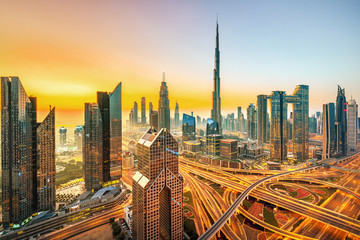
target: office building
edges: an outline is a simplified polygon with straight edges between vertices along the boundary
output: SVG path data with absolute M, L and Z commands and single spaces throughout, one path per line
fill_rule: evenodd
M 133 126 L 136 126 L 138 123 L 138 105 L 136 101 L 134 102 L 133 111 Z
M 357 105 L 355 100 L 351 99 L 348 104 L 347 107 L 347 139 L 348 151 L 355 151 L 357 147 L 358 141 L 358 115 L 358 105 Z
M 270 97 L 271 103 L 270 141 L 270 156 L 271 160 L 276 161 L 282 162 L 282 161 L 287 159 L 287 105 L 285 97 L 286 95 L 284 91 L 273 91 Z
M 256 140 L 257 138 L 257 111 L 254 104 L 252 102 L 247 109 L 247 128 L 248 138 L 251 140 Z
M 312 117 L 309 117 L 309 133 L 317 133 L 317 120 L 314 114 Z
M 141 124 L 145 125 L 146 123 L 146 101 L 145 97 L 142 97 L 141 102 Z
M 67 129 L 63 126 L 62 126 L 59 131 L 60 139 L 60 147 L 63 147 L 61 148 L 65 147 L 66 143 L 66 139 Z
M 184 141 L 183 144 L 184 148 L 184 152 L 187 153 L 196 154 L 200 154 L 201 152 L 201 145 L 200 141 Z
M 288 103 L 292 103 L 293 109 L 293 119 L 292 117 L 293 125 L 292 131 L 293 149 L 293 154 L 296 160 L 301 161 L 306 161 L 309 157 L 309 85 L 297 85 L 292 95 L 293 96 L 287 96 L 286 99 Z
M 266 143 L 268 138 L 267 133 L 268 133 L 267 126 L 267 117 L 268 119 L 267 112 L 267 96 L 265 95 L 258 95 L 257 98 L 257 108 L 258 106 L 257 115 L 257 139 L 259 144 Z
M 26 92 L 18 77 L 1 77 L 1 146 L 2 196 L 2 217 L 3 227 L 6 228 L 11 225 L 15 228 L 22 226 L 27 218 L 39 210 L 54 210 L 55 206 L 55 116 L 55 109 L 50 107 L 50 111 L 48 115 L 42 123 L 37 123 L 37 102 L 35 97 L 28 97 Z
M 158 126 L 159 122 L 158 111 L 152 111 L 151 115 L 150 116 L 150 126 L 152 126 L 156 129 L 159 129 L 159 124 Z
M 220 140 L 223 138 L 222 135 L 216 134 L 209 134 L 211 135 L 207 135 L 206 138 L 207 154 L 213 156 L 220 156 Z
M 132 186 L 133 190 L 133 227 L 132 231 L 134 240 L 145 239 L 143 240 L 161 239 L 183 240 L 183 177 L 179 174 L 178 153 L 178 144 L 167 128 L 163 128 L 158 132 L 151 126 L 140 139 L 137 144 L 138 162 L 138 171 L 134 174 Z
M 119 83 L 112 93 L 102 92 L 97 92 L 97 103 L 85 103 L 84 147 L 83 150 L 84 171 L 85 179 L 85 186 L 87 190 L 96 190 L 109 185 L 115 185 L 119 183 L 121 178 L 122 156 L 122 136 L 121 83 Z
M 219 126 L 217 122 L 209 118 L 207 121 L 206 128 L 206 135 L 211 135 L 216 134 L 218 135 L 220 131 L 219 128 Z
M 54 211 L 56 206 L 55 199 L 55 177 L 56 173 L 55 154 L 55 108 L 52 108 L 47 116 L 42 123 L 39 124 L 36 131 L 37 133 L 36 140 L 37 138 L 37 171 L 35 176 L 37 177 L 37 187 L 35 184 L 37 191 L 37 207 L 36 212 L 49 210 Z
M 212 93 L 212 102 L 211 119 L 212 119 L 218 123 L 219 131 L 220 134 L 222 134 L 222 123 L 221 108 L 220 87 L 220 58 L 219 41 L 219 37 L 218 24 L 217 22 L 216 31 L 216 38 L 215 59 L 215 67 L 213 71 L 213 82 L 214 90 Z
M 169 101 L 168 88 L 166 84 L 165 78 L 165 74 L 163 74 L 163 80 L 161 84 L 159 95 L 159 101 L 158 120 L 158 125 L 159 129 L 164 128 L 168 129 L 170 132 L 170 106 Z
M 323 119 L 323 150 L 322 159 L 331 158 L 333 157 L 336 151 L 336 141 L 335 120 L 335 107 L 334 103 L 323 104 L 323 115 L 322 113 Z
M 338 88 L 336 103 L 335 123 L 336 139 L 336 149 L 339 154 L 344 155 L 346 154 L 347 150 L 347 113 L 346 115 L 347 107 L 347 103 L 345 95 L 345 89 L 342 89 L 339 85 Z
M 196 140 L 196 130 L 195 117 L 185 114 L 183 114 L 182 125 L 182 141 L 187 141 Z
M 153 105 L 151 101 L 149 104 L 149 124 L 152 125 L 150 124 L 151 120 L 150 121 L 151 118 L 151 114 L 153 111 Z
M 220 142 L 220 156 L 228 160 L 235 160 L 237 159 L 238 151 L 238 141 L 233 139 L 221 139 Z
M 239 132 L 241 132 L 242 127 L 241 126 L 241 118 L 242 112 L 241 107 L 238 107 L 237 110 L 237 119 L 236 130 Z
M 174 128 L 177 129 L 180 125 L 179 110 L 179 106 L 177 102 L 176 103 L 174 117 Z
M 75 127 L 74 133 L 75 145 L 78 151 L 82 151 L 83 139 L 83 126 L 79 125 Z

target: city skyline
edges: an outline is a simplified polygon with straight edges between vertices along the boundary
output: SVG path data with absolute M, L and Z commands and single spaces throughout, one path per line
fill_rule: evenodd
M 156 0 L 151 11 L 144 12 L 148 3 L 144 3 L 138 14 L 132 15 L 137 9 L 134 3 L 121 4 L 115 2 L 99 5 L 93 2 L 79 2 L 68 8 L 68 4 L 42 3 L 42 12 L 25 2 L 20 7 L 14 3 L 5 3 L 0 23 L 10 23 L 1 27 L 4 37 L 0 41 L 0 51 L 4 57 L 0 60 L 0 67 L 5 75 L 19 76 L 29 95 L 35 95 L 45 100 L 39 104 L 39 117 L 45 117 L 49 103 L 57 108 L 57 124 L 83 124 L 83 107 L 85 102 L 93 102 L 95 98 L 92 93 L 97 90 L 108 91 L 119 81 L 123 81 L 123 109 L 126 117 L 133 102 L 144 96 L 150 102 L 157 102 L 157 89 L 161 79 L 161 73 L 166 72 L 170 95 L 170 109 L 174 109 L 176 101 L 181 105 L 181 112 L 195 111 L 195 115 L 210 117 L 211 103 L 213 56 L 216 16 L 218 12 L 221 40 L 222 115 L 236 111 L 237 105 L 245 109 L 249 103 L 255 103 L 257 96 L 277 89 L 291 93 L 293 85 L 310 84 L 309 93 L 310 113 L 321 111 L 323 103 L 334 101 L 337 83 L 346 89 L 348 98 L 359 99 L 358 86 L 360 47 L 356 44 L 360 38 L 359 27 L 360 17 L 356 14 L 360 7 L 360 3 L 350 1 L 342 4 L 332 1 L 325 5 L 319 3 L 292 4 L 280 1 L 273 4 L 237 3 L 231 5 L 200 2 L 196 3 L 168 3 Z M 98 22 L 90 19 L 96 9 L 99 16 L 108 15 Z M 148 31 L 146 19 L 154 26 L 153 31 Z M 135 39 L 148 39 L 144 44 Z M 67 21 L 61 21 L 65 12 L 67 16 Z M 166 10 L 161 18 L 157 13 Z M 93 30 L 86 30 L 90 24 Z M 190 83 L 195 87 L 188 89 Z M 139 74 L 138 68 L 144 69 Z M 130 28 L 127 23 L 134 24 Z M 190 57 L 196 52 L 196 57 Z M 162 19 L 169 19 L 168 23 Z

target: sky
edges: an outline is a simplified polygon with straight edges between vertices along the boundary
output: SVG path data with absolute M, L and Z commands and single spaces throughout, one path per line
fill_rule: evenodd
M 166 73 L 172 115 L 177 101 L 181 112 L 199 114 L 209 118 L 212 100 L 215 36 L 217 15 L 219 20 L 222 113 L 235 112 L 238 105 L 245 109 L 251 102 L 256 103 L 256 95 L 269 94 L 275 90 L 284 90 L 290 95 L 298 84 L 308 84 L 310 88 L 310 112 L 320 111 L 323 103 L 334 102 L 336 97 L 337 84 L 344 88 L 348 99 L 352 97 L 360 101 L 360 1 L 308 0 L 299 1 L 279 0 L 235 1 L 195 0 L 126 0 L 81 0 L 73 1 L 19 0 L 7 1 L 1 0 L 0 15 L 0 76 L 19 76 L 28 94 L 38 97 L 39 121 L 48 113 L 49 105 L 56 106 L 56 124 L 82 124 L 84 103 L 96 101 L 96 91 L 112 91 L 120 81 L 123 87 L 123 120 L 128 119 L 128 112 L 136 100 L 140 104 L 142 95 L 157 108 L 159 91 L 163 72 Z

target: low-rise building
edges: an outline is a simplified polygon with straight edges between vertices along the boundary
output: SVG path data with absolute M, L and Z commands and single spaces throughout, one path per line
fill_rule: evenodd
M 231 160 L 236 160 L 238 157 L 237 147 L 238 141 L 233 139 L 221 139 L 220 142 L 220 156 L 226 159 Z

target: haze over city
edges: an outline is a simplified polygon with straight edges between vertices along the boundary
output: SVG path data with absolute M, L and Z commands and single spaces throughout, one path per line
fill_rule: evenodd
M 354 1 L 227 1 L 127 1 L 113 0 L 39 1 L 14 1 L 1 4 L 0 15 L 1 152 L 0 197 L 0 240 L 60 240 L 64 239 L 133 240 L 355 240 L 360 239 L 360 123 L 358 103 L 360 99 L 360 1 Z
M 310 112 L 319 111 L 323 102 L 329 102 L 335 97 L 337 83 L 345 88 L 348 96 L 359 98 L 360 78 L 360 45 L 360 3 L 356 1 L 303 1 L 299 2 L 281 1 L 229 1 L 225 2 L 209 1 L 103 1 L 50 2 L 41 0 L 36 2 L 22 1 L 8 1 L 1 4 L 0 25 L 1 32 L 0 47 L 0 69 L 3 75 L 15 75 L 20 77 L 28 93 L 40 97 L 38 104 L 41 116 L 45 116 L 49 103 L 57 108 L 57 124 L 80 124 L 84 121 L 83 114 L 84 102 L 94 102 L 96 90 L 111 91 L 116 82 L 123 81 L 123 109 L 125 118 L 133 103 L 143 96 L 157 105 L 157 94 L 158 86 L 165 71 L 170 93 L 170 108 L 174 109 L 176 100 L 180 106 L 181 112 L 194 112 L 205 117 L 210 116 L 214 40 L 216 16 L 219 15 L 221 52 L 222 108 L 224 113 L 234 112 L 237 106 L 245 107 L 255 101 L 258 94 L 269 94 L 273 90 L 284 90 L 291 93 L 295 84 L 308 84 L 310 88 Z

